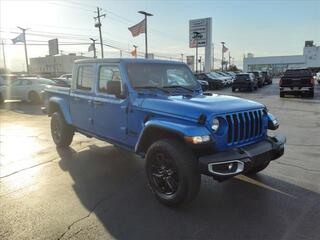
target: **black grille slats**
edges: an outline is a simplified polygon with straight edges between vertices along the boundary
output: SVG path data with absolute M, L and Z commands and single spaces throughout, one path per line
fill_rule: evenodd
M 230 114 L 226 115 L 226 119 L 228 127 L 228 131 L 227 142 L 232 145 L 240 143 L 251 140 L 262 135 L 263 131 L 263 115 L 262 110 L 253 110 L 255 111 L 250 111 L 238 113 Z

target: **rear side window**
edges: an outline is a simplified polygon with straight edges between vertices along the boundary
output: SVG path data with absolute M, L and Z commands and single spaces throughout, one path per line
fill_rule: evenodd
M 80 66 L 78 70 L 77 83 L 77 89 L 89 91 L 92 89 L 92 84 L 94 77 L 94 75 L 93 66 Z
M 107 92 L 107 83 L 110 81 L 121 81 L 121 78 L 119 68 L 116 66 L 101 66 L 99 72 L 99 82 L 98 91 L 101 92 Z

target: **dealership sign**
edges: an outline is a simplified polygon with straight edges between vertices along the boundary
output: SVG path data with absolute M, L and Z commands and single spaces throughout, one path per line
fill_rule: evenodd
M 52 39 L 48 41 L 49 49 L 49 55 L 51 56 L 55 56 L 53 55 L 59 54 L 59 48 L 58 39 Z
M 211 18 L 202 18 L 204 19 L 199 19 L 189 20 L 189 46 L 190 48 L 201 47 L 211 46 L 210 39 L 211 41 Z

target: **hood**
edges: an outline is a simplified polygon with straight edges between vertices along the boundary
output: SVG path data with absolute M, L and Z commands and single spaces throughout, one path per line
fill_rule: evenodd
M 202 114 L 204 114 L 209 117 L 216 115 L 220 115 L 228 113 L 251 110 L 256 109 L 260 109 L 264 107 L 264 105 L 253 101 L 235 97 L 215 94 L 211 96 L 199 95 L 190 97 L 182 96 L 165 96 L 161 98 L 157 97 L 151 97 L 145 98 L 142 103 L 142 107 L 150 110 L 155 112 L 159 112 L 166 113 L 172 115 L 176 115 L 189 118 L 196 119 Z

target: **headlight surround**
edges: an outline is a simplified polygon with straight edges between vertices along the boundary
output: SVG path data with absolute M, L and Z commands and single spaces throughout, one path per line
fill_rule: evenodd
M 211 129 L 215 132 L 217 132 L 218 131 L 220 126 L 220 122 L 218 118 L 214 118 L 212 121 Z

